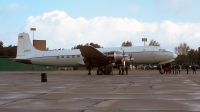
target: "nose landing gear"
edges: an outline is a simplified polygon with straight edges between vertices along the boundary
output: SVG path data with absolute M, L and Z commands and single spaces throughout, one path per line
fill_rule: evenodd
M 164 74 L 165 72 L 165 67 L 161 65 L 160 66 L 159 64 L 158 69 L 160 73 L 160 74 Z

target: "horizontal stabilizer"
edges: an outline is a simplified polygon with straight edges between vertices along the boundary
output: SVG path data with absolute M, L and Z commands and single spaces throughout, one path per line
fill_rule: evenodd
M 27 64 L 32 64 L 30 60 L 25 59 L 21 59 L 9 58 L 9 59 L 13 61 L 22 63 Z

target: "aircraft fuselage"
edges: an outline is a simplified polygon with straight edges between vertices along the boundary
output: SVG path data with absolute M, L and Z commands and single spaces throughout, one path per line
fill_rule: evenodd
M 35 55 L 25 56 L 19 56 L 15 59 L 26 59 L 30 60 L 32 64 L 38 65 L 53 66 L 67 67 L 84 66 L 83 57 L 79 49 L 75 49 L 73 50 L 65 50 L 47 51 L 38 51 Z M 171 59 L 175 57 L 174 56 L 172 52 L 166 51 L 161 48 L 162 47 L 150 46 L 135 46 L 133 47 L 121 47 L 103 48 L 98 48 L 96 49 L 103 53 L 105 52 L 114 51 L 124 52 L 123 51 L 123 49 L 126 55 L 132 54 L 132 55 L 134 58 L 133 64 L 157 64 L 160 62 L 166 61 Z

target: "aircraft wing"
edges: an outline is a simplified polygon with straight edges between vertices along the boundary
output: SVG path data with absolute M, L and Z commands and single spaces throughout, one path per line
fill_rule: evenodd
M 110 63 L 109 58 L 104 54 L 99 51 L 93 47 L 91 46 L 82 46 L 80 47 L 81 55 L 85 58 L 83 59 L 85 64 L 87 68 L 89 67 L 102 66 L 106 65 Z

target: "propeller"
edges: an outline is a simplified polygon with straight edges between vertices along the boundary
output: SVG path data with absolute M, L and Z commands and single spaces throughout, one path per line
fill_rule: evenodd
M 130 61 L 132 57 L 132 53 L 130 53 L 129 55 Z
M 125 54 L 124 49 L 122 54 L 123 56 L 123 64 L 125 68 Z
M 132 61 L 135 59 L 133 58 L 132 57 L 132 53 L 130 53 L 129 56 L 129 60 Z

